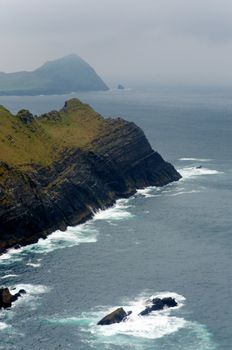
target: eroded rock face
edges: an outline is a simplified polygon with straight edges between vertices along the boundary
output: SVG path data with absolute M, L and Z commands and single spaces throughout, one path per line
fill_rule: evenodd
M 102 319 L 98 322 L 98 325 L 108 325 L 116 323 L 119 323 L 126 319 L 126 318 L 128 315 L 122 307 L 117 309 L 111 313 L 107 315 Z
M 84 148 L 75 148 L 64 150 L 59 160 L 48 166 L 40 166 L 33 163 L 24 165 L 28 167 L 28 171 L 22 171 L 20 167 L 16 167 L 0 162 L 0 253 L 13 246 L 30 244 L 37 242 L 39 238 L 44 237 L 56 230 L 64 230 L 69 226 L 77 225 L 84 222 L 93 216 L 93 212 L 99 209 L 104 209 L 114 204 L 117 199 L 126 198 L 134 194 L 137 189 L 149 186 L 163 186 L 173 181 L 179 180 L 181 176 L 170 163 L 165 162 L 160 154 L 152 149 L 142 130 L 133 123 L 119 119 L 107 119 L 96 137 Z M 60 114 L 52 111 L 47 117 L 52 124 L 60 123 Z M 80 109 L 80 103 L 72 100 L 64 108 L 71 108 L 71 114 L 75 113 L 75 108 Z M 30 117 L 24 121 L 30 121 Z M 33 124 L 27 127 L 32 128 Z
M 11 294 L 9 289 L 7 288 L 0 288 L 0 309 L 3 308 L 7 308 L 11 307 L 13 302 L 17 300 L 21 295 L 26 293 L 26 291 L 25 290 L 21 290 L 17 293 L 15 295 Z

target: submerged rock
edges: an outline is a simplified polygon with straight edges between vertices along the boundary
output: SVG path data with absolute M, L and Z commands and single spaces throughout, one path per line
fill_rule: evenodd
M 26 291 L 22 289 L 17 293 L 13 295 L 14 294 L 11 294 L 9 289 L 7 288 L 0 288 L 0 309 L 2 308 L 6 308 L 11 307 L 13 302 L 17 300 L 21 295 L 22 294 L 26 294 Z
M 131 312 L 126 313 L 126 312 L 122 307 L 120 308 L 119 308 L 107 315 L 98 322 L 98 325 L 108 325 L 116 323 L 119 323 L 126 319 L 126 318 Z
M 151 306 L 147 306 L 139 315 L 144 316 L 149 314 L 153 311 L 157 311 L 162 310 L 165 308 L 169 308 L 174 307 L 178 305 L 175 299 L 171 297 L 167 297 L 162 299 L 160 298 L 156 298 L 152 300 L 152 304 Z

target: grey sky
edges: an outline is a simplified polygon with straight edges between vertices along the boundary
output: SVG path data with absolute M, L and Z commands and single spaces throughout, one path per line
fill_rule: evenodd
M 231 63 L 232 59 L 232 0 L 79 0 L 0 0 L 0 38 L 1 44 L 0 71 L 32 70 L 45 61 L 71 53 L 76 53 L 89 62 L 106 81 L 115 80 L 122 82 L 130 80 L 169 80 L 190 82 L 215 83 L 232 83 Z

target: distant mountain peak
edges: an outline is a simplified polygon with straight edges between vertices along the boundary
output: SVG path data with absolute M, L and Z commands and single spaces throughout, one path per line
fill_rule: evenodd
M 31 72 L 19 72 L 7 74 L 0 74 L 0 95 L 31 95 L 48 94 L 65 94 L 77 91 L 89 91 L 108 90 L 107 86 L 91 66 L 76 54 L 71 54 L 57 59 L 48 61 L 42 65 L 42 66 Z

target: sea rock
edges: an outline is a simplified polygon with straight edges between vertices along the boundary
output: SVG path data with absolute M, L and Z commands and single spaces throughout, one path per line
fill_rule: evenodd
M 146 307 L 143 311 L 139 313 L 139 316 L 145 316 L 149 314 L 154 311 L 158 311 L 162 310 L 166 308 L 171 308 L 177 306 L 178 304 L 174 298 L 170 297 L 166 297 L 164 298 L 155 298 L 150 301 L 151 305 Z M 115 310 L 109 314 L 107 315 L 98 322 L 98 325 L 108 325 L 116 323 L 118 323 L 126 321 L 128 316 L 132 313 L 132 311 L 126 312 L 122 307 Z
M 21 295 L 26 293 L 26 291 L 22 289 L 17 293 L 13 295 L 14 294 L 11 294 L 9 289 L 7 288 L 0 288 L 0 309 L 2 308 L 6 308 L 11 307 L 13 302 L 17 300 Z
M 175 299 L 171 297 L 168 297 L 164 298 L 156 298 L 152 300 L 152 304 L 151 306 L 147 306 L 139 315 L 144 316 L 149 314 L 153 311 L 157 311 L 162 310 L 165 308 L 170 308 L 174 307 L 178 305 Z
M 110 325 L 115 323 L 119 323 L 125 320 L 128 315 L 132 313 L 131 312 L 127 313 L 125 311 L 122 307 L 115 310 L 109 314 L 107 315 L 98 322 L 98 325 Z
M 117 89 L 122 90 L 124 90 L 125 89 L 123 85 L 122 84 L 118 84 Z

